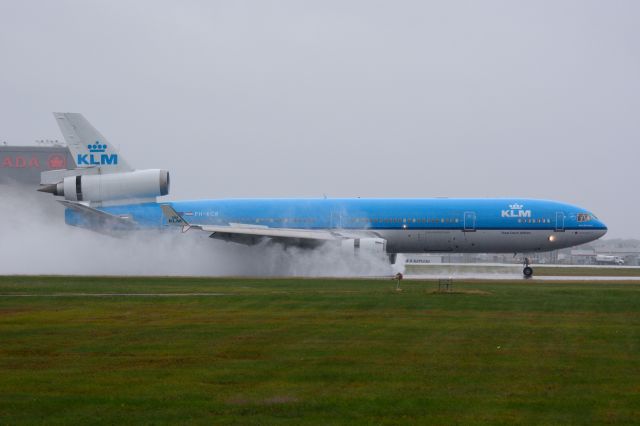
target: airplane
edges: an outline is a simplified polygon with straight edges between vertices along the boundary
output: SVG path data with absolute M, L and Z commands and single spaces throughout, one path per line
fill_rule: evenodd
M 285 245 L 313 248 L 325 244 L 334 244 L 349 253 L 385 256 L 394 264 L 397 253 L 505 253 L 524 254 L 554 250 L 587 243 L 604 236 L 608 228 L 594 213 L 582 207 L 555 201 L 521 198 L 358 198 L 250 199 L 209 199 L 186 201 L 160 202 L 157 198 L 169 194 L 170 180 L 168 171 L 157 169 L 135 170 L 121 157 L 116 148 L 79 113 L 53 113 L 76 163 L 76 168 L 43 172 L 39 191 L 54 194 L 65 207 L 65 224 L 103 232 L 131 232 L 142 229 L 159 230 L 178 228 L 184 232 L 192 230 L 208 234 L 210 238 L 246 245 L 277 243 Z M 533 269 L 525 256 L 523 275 L 530 278 L 533 274 Z

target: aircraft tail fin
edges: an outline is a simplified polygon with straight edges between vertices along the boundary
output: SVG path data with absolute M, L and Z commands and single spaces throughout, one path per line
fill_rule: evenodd
M 91 125 L 82 114 L 76 113 L 54 113 L 54 115 L 75 162 L 77 168 L 82 168 L 99 167 L 105 171 L 131 171 L 132 169 L 120 155 L 115 147 L 109 143 L 103 135 Z

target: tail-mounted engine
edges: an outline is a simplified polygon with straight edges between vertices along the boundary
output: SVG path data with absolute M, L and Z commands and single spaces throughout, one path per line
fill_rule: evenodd
M 101 202 L 131 199 L 147 199 L 168 194 L 170 185 L 169 172 L 165 170 L 153 169 L 105 174 L 90 174 L 67 176 L 60 183 L 44 186 L 38 191 L 51 193 L 56 196 L 62 196 L 69 201 Z

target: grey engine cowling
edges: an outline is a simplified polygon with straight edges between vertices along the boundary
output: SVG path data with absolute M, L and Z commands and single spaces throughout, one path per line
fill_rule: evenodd
M 368 238 L 357 238 L 341 240 L 341 250 L 345 253 L 353 253 L 357 255 L 364 254 L 372 254 L 376 256 L 382 256 L 386 255 L 386 240 L 382 238 Z
M 149 169 L 129 172 L 105 174 L 82 175 L 65 177 L 62 182 L 40 188 L 39 191 L 51 193 L 57 196 L 62 196 L 69 201 L 102 202 L 129 199 L 146 199 L 169 194 L 170 179 L 168 170 Z

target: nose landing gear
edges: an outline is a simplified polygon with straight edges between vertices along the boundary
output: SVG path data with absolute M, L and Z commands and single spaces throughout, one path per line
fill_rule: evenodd
M 533 275 L 533 268 L 529 266 L 530 264 L 529 258 L 525 257 L 523 263 L 523 274 L 525 278 L 531 278 Z

